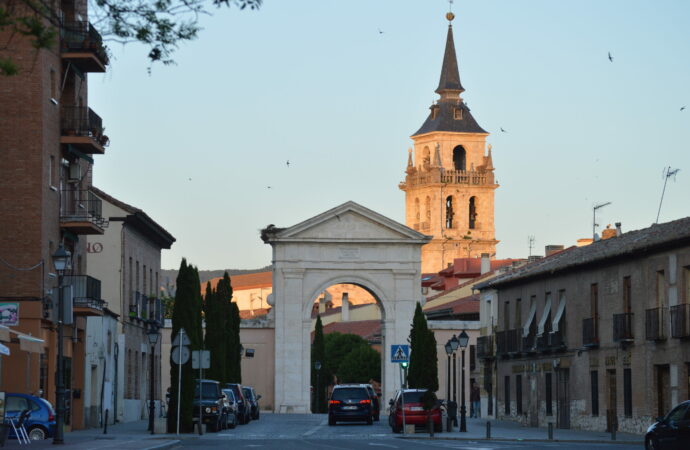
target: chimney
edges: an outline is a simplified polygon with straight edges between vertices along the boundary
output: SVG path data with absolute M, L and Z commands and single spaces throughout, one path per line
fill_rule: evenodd
M 602 236 L 600 237 L 604 240 L 612 238 L 617 236 L 617 232 L 616 230 L 611 228 L 610 224 L 608 224 L 606 228 L 602 232 Z
M 326 310 L 326 302 L 325 295 L 321 297 L 320 296 L 318 303 L 318 311 L 320 315 L 324 314 Z
M 346 291 L 342 294 L 341 313 L 341 321 L 344 322 L 348 322 L 349 320 L 349 295 Z
M 545 257 L 547 257 L 564 249 L 564 245 L 549 245 L 545 246 Z
M 480 274 L 482 275 L 489 272 L 491 269 L 491 264 L 490 257 L 488 253 L 482 253 L 481 256 L 481 267 Z
M 619 237 L 622 235 L 622 226 L 621 222 L 617 222 L 615 223 L 616 229 L 616 236 Z

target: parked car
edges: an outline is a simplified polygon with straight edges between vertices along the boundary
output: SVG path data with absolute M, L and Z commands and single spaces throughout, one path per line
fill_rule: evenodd
M 202 423 L 206 424 L 210 431 L 216 432 L 224 428 L 227 422 L 225 397 L 221 391 L 220 382 L 213 380 L 203 379 L 200 381 L 195 379 L 195 398 L 193 404 L 193 417 L 198 419 L 200 410 L 202 414 Z
M 374 421 L 380 421 L 380 400 L 379 396 L 375 391 L 371 384 L 365 384 L 365 388 L 366 387 L 372 401 L 372 416 Z
M 235 397 L 234 393 L 232 389 L 223 389 L 222 391 L 226 398 L 226 403 L 227 407 L 226 411 L 228 428 L 234 429 L 238 423 L 239 420 L 238 415 L 238 403 Z
M 645 437 L 645 448 L 648 450 L 684 450 L 690 448 L 690 399 L 678 405 L 674 408 L 665 416 L 655 418 L 656 422 L 648 428 Z
M 364 421 L 369 425 L 373 424 L 373 414 L 372 401 L 369 393 L 365 385 L 336 385 L 333 389 L 328 404 L 328 424 L 332 426 L 339 421 Z
M 243 386 L 243 393 L 250 406 L 250 415 L 252 420 L 258 420 L 260 415 L 260 410 L 258 401 L 260 400 L 261 396 L 256 394 L 254 388 L 246 386 Z
M 389 424 L 394 432 L 397 433 L 402 432 L 403 420 L 402 414 L 404 402 L 405 424 L 413 424 L 417 427 L 422 428 L 426 428 L 428 419 L 421 400 L 423 395 L 427 391 L 424 389 L 405 389 L 403 394 L 402 389 L 396 392 L 395 398 L 390 400 Z M 431 417 L 435 432 L 442 432 L 442 415 L 439 402 L 437 404 L 431 411 Z
M 238 412 L 239 424 L 243 425 L 249 423 L 251 419 L 250 408 L 246 399 L 243 393 L 242 385 L 235 383 L 227 383 L 224 387 L 228 389 L 232 389 L 238 404 Z
M 55 429 L 55 413 L 51 403 L 40 397 L 19 393 L 7 393 L 5 400 L 5 418 L 8 419 L 18 420 L 21 412 L 28 409 L 30 413 L 24 424 L 25 427 L 31 440 L 41 440 L 53 437 Z M 16 438 L 14 431 L 10 426 L 10 432 L 9 437 Z

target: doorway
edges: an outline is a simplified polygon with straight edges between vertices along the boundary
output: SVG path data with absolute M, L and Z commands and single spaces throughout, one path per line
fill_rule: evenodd
M 612 429 L 617 429 L 617 397 L 616 374 L 616 369 L 608 369 L 606 372 L 606 382 L 608 391 L 607 402 L 607 432 L 611 432 Z
M 569 369 L 559 369 L 556 371 L 557 377 L 557 408 L 558 412 L 557 419 L 557 427 L 563 429 L 570 429 L 570 407 L 569 384 Z
M 656 396 L 658 401 L 657 404 L 657 416 L 665 416 L 669 411 L 671 406 L 670 403 L 670 369 L 669 365 L 655 365 L 656 377 Z

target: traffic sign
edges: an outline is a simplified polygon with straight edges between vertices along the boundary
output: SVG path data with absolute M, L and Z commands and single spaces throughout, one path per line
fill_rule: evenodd
M 190 352 L 189 347 L 185 346 L 173 346 L 171 349 L 171 359 L 174 364 L 186 364 L 189 360 L 190 356 Z
M 187 346 L 191 345 L 191 342 L 187 334 L 184 329 L 185 328 L 181 328 L 172 343 L 172 346 Z
M 394 345 L 391 345 L 391 363 L 405 363 L 409 362 L 410 349 L 409 345 L 398 344 Z
M 192 352 L 192 369 L 210 369 L 210 350 L 196 350 Z

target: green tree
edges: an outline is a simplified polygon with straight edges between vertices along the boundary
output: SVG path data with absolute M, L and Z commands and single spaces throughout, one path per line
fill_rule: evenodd
M 263 0 L 94 0 L 88 2 L 90 21 L 97 26 L 104 38 L 123 44 L 134 42 L 139 42 L 148 48 L 148 57 L 151 62 L 174 63 L 172 55 L 181 43 L 195 39 L 200 31 L 199 17 L 210 14 L 212 7 L 236 5 L 241 11 L 246 8 L 257 9 L 261 6 Z M 7 47 L 10 51 L 5 54 L 0 53 L 0 75 L 13 75 L 19 72 L 19 66 L 10 54 L 12 49 L 18 39 L 27 39 L 35 50 L 46 49 L 57 49 L 58 38 L 65 30 L 69 31 L 68 21 L 75 20 L 68 15 L 66 21 L 59 2 L 44 0 L 1 0 L 0 5 L 0 33 L 5 32 L 6 42 L 0 42 L 0 50 Z
M 164 319 L 172 319 L 173 310 L 174 308 L 174 297 L 168 296 L 162 296 L 161 299 L 163 309 Z
M 339 371 L 340 365 L 347 355 L 354 349 L 360 346 L 368 346 L 368 342 L 358 335 L 347 333 L 332 332 L 324 336 L 326 360 L 322 375 L 328 378 L 329 382 L 333 381 L 333 375 L 338 376 L 338 380 L 342 381 L 338 375 Z M 379 379 L 378 375 L 375 379 Z
M 179 332 L 180 328 L 184 328 L 187 335 L 191 342 L 190 350 L 199 350 L 202 345 L 201 311 L 202 311 L 198 270 L 183 258 L 179 270 L 177 280 L 177 287 L 172 318 L 172 335 L 174 339 Z M 178 365 L 171 364 L 170 374 L 171 378 L 171 397 L 167 425 L 169 432 L 175 432 L 176 428 L 177 404 L 178 394 L 180 398 L 180 431 L 185 432 L 193 432 L 192 415 L 192 406 L 194 398 L 195 380 L 195 374 L 191 366 L 191 357 L 189 362 L 182 365 L 182 376 L 181 391 L 178 393 Z
M 338 374 L 338 378 L 345 383 L 368 383 L 372 379 L 380 381 L 381 365 L 381 354 L 368 345 L 360 345 L 351 350 L 342 361 L 339 367 Z
M 431 392 L 436 392 L 438 389 L 438 376 L 436 342 L 433 331 L 429 330 L 427 322 L 422 310 L 421 305 L 417 302 L 410 335 L 411 352 L 408 373 L 408 384 L 410 388 L 427 389 Z
M 312 409 L 315 413 L 322 413 L 326 412 L 326 390 L 325 388 L 328 384 L 328 377 L 325 369 L 326 365 L 326 353 L 324 340 L 323 327 L 320 315 L 317 315 L 313 342 L 311 349 L 311 384 L 314 388 L 313 393 L 313 399 L 314 405 Z M 318 371 L 318 378 L 315 366 L 317 362 L 321 364 L 321 368 Z
M 230 318 L 229 314 L 225 313 L 223 304 L 224 300 L 221 296 L 219 290 L 212 290 L 210 282 L 207 281 L 206 292 L 204 299 L 204 313 L 206 326 L 205 339 L 205 349 L 210 351 L 211 366 L 206 373 L 207 378 L 219 381 L 222 383 L 226 382 L 228 377 L 227 370 L 227 340 L 224 338 L 227 331 Z
M 228 331 L 226 335 L 228 352 L 227 351 L 228 382 L 238 383 L 242 383 L 241 363 L 242 351 L 242 347 L 240 339 L 240 320 L 239 309 L 236 303 L 231 302 L 232 294 L 231 280 L 226 272 L 222 281 L 228 289 L 226 296 L 230 317 Z

